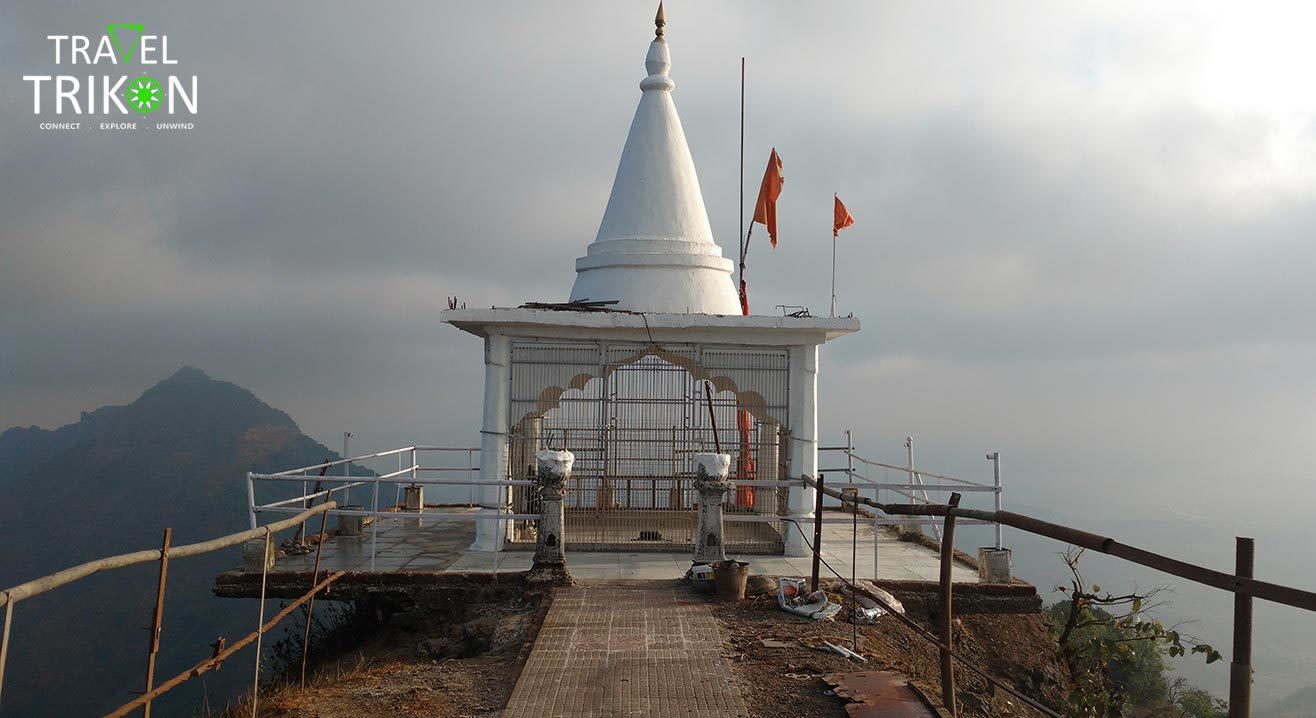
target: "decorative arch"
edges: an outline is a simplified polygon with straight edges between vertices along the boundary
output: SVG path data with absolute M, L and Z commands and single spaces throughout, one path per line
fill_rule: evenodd
M 655 346 L 650 346 L 642 350 L 605 365 L 598 372 L 581 372 L 571 377 L 566 386 L 549 385 L 540 391 L 535 408 L 514 420 L 513 424 L 532 418 L 542 418 L 549 412 L 560 407 L 563 395 L 572 390 L 583 392 L 590 381 L 597 379 L 606 381 L 618 368 L 636 363 L 648 356 L 654 356 L 681 368 L 694 379 L 710 382 L 717 393 L 731 392 L 735 397 L 739 408 L 746 411 L 760 421 L 781 424 L 783 419 L 771 415 L 767 409 L 767 402 L 761 393 L 751 389 L 741 390 L 733 378 L 723 375 L 714 375 L 690 357 Z

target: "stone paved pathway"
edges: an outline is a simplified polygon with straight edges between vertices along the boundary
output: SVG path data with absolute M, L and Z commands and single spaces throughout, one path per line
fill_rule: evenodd
M 722 654 L 722 640 L 718 624 L 702 601 L 667 587 L 593 586 L 558 589 L 504 714 L 506 718 L 614 718 L 648 716 L 699 718 L 743 718 L 748 715 L 730 666 Z

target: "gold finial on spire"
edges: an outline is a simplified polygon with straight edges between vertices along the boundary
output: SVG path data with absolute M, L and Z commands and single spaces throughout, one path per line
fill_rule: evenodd
M 656 38 L 663 38 L 664 34 L 664 28 L 666 24 L 663 2 L 660 0 L 660 1 L 655 20 L 656 29 L 655 34 Z

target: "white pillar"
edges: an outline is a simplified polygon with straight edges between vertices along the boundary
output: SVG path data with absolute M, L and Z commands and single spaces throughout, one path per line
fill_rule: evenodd
M 486 337 L 484 350 L 485 376 L 483 418 L 481 437 L 481 454 L 479 475 L 481 483 L 506 480 L 509 457 L 510 357 L 511 341 L 507 336 L 492 334 Z M 508 493 L 506 486 L 487 483 L 479 488 L 480 518 L 477 522 L 476 539 L 470 549 L 482 551 L 499 551 L 503 549 L 510 522 L 489 519 L 505 511 Z
M 817 380 L 819 349 L 817 345 L 791 347 L 789 355 L 789 432 L 789 480 L 795 481 L 806 475 L 816 480 L 817 474 Z M 788 501 L 788 515 L 810 536 L 816 497 L 816 489 L 791 486 Z M 807 542 L 801 531 L 788 524 L 785 527 L 785 555 L 790 556 L 810 556 Z

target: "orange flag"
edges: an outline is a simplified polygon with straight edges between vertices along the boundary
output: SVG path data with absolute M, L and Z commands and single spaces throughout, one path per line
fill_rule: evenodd
M 834 237 L 838 235 L 840 229 L 852 226 L 855 221 L 853 217 L 837 195 L 834 194 Z
M 777 225 L 776 202 L 782 190 L 784 179 L 782 172 L 782 162 L 773 147 L 770 157 L 762 182 L 753 217 L 753 222 L 758 222 L 765 225 L 769 234 L 771 246 L 775 248 L 777 244 Z

